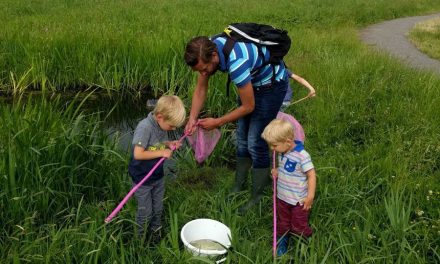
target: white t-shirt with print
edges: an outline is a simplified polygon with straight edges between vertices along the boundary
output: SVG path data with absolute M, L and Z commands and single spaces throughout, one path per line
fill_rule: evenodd
M 278 169 L 277 192 L 277 197 L 282 200 L 290 204 L 295 205 L 298 203 L 303 204 L 303 200 L 307 197 L 308 191 L 308 179 L 306 172 L 314 168 L 310 155 L 304 148 L 303 144 L 299 141 L 295 141 L 296 145 L 294 149 L 287 153 L 278 155 Z

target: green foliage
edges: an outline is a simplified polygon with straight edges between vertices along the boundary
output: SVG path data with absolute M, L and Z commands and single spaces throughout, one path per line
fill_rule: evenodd
M 431 19 L 433 20 L 424 21 L 416 24 L 416 26 L 410 31 L 409 36 L 410 40 L 415 44 L 415 46 L 430 57 L 439 60 L 440 58 L 440 19 Z
M 183 62 L 182 53 L 186 42 L 192 37 L 199 34 L 210 35 L 220 31 L 231 21 L 257 21 L 285 28 L 291 32 L 295 44 L 308 42 L 307 36 L 297 34 L 297 30 L 308 29 L 327 31 L 326 37 L 331 37 L 334 28 L 346 26 L 358 27 L 378 21 L 417 14 L 423 12 L 431 12 L 439 8 L 437 0 L 423 1 L 402 0 L 390 2 L 378 0 L 365 2 L 361 0 L 345 0 L 336 2 L 329 0 L 313 1 L 303 0 L 294 2 L 286 0 L 272 2 L 256 0 L 248 1 L 225 1 L 220 5 L 214 1 L 195 1 L 191 0 L 175 1 L 140 0 L 120 1 L 65 1 L 59 0 L 21 1 L 5 0 L 0 3 L 0 15 L 3 19 L 3 25 L 0 31 L 0 89 L 11 93 L 16 91 L 15 83 L 21 79 L 21 89 L 69 91 L 95 86 L 109 92 L 122 91 L 135 95 L 141 90 L 172 89 L 191 86 L 191 76 Z
M 220 6 L 215 1 L 35 1 L 4 1 L 0 3 L 0 16 L 5 20 L 0 32 L 0 86 L 2 91 L 17 95 L 15 101 L 0 104 L 0 262 L 93 263 L 193 263 L 199 260 L 184 250 L 179 238 L 180 228 L 190 220 L 203 217 L 219 220 L 231 228 L 233 242 L 226 263 L 272 263 L 272 219 L 270 194 L 255 209 L 240 217 L 236 210 L 247 201 L 248 191 L 227 200 L 228 190 L 234 176 L 228 167 L 234 156 L 233 125 L 224 126 L 220 143 L 204 165 L 196 165 L 190 150 L 183 149 L 176 155 L 179 171 L 177 179 L 167 181 L 164 216 L 164 238 L 157 247 L 143 243 L 134 236 L 136 203 L 130 200 L 110 224 L 104 224 L 104 219 L 129 190 L 130 182 L 126 171 L 129 152 L 120 150 L 117 145 L 118 138 L 110 139 L 105 131 L 111 113 L 90 111 L 89 99 L 103 95 L 91 93 L 81 100 L 80 93 L 73 102 L 66 104 L 62 99 L 24 99 L 23 93 L 36 88 L 47 94 L 52 90 L 75 90 L 79 88 L 100 87 L 110 95 L 120 91 L 119 103 L 129 105 L 129 110 L 119 110 L 105 97 L 111 111 L 121 111 L 120 115 L 138 118 L 144 109 L 128 99 L 151 88 L 154 95 L 178 93 L 189 107 L 195 76 L 180 60 L 186 40 L 195 35 L 216 33 L 233 20 L 258 21 L 288 28 L 294 42 L 286 61 L 293 71 L 306 78 L 317 90 L 317 97 L 288 109 L 305 127 L 307 149 L 311 154 L 318 173 L 317 193 L 310 220 L 315 232 L 310 242 L 291 237 L 288 254 L 276 263 L 439 263 L 440 201 L 440 118 L 440 81 L 437 76 L 406 68 L 394 59 L 361 46 L 356 34 L 359 27 L 386 19 L 429 12 L 439 8 L 438 1 L 307 1 L 226 1 Z M 225 98 L 225 76 L 220 74 L 211 80 L 205 115 L 221 115 L 235 107 L 235 97 Z M 295 98 L 300 98 L 304 90 L 293 83 Z

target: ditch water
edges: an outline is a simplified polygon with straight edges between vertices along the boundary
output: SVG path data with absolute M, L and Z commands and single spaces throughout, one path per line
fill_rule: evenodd
M 109 116 L 108 120 L 108 124 L 104 126 L 106 132 L 110 137 L 119 136 L 119 147 L 123 150 L 128 150 L 130 149 L 134 131 L 138 123 L 147 116 L 149 112 L 153 110 L 158 99 L 148 99 L 143 102 L 134 102 L 138 106 L 131 105 L 127 103 L 117 102 L 121 106 L 116 105 L 114 112 Z M 168 136 L 170 140 L 177 140 L 181 137 L 183 133 L 183 128 L 173 131 L 169 131 Z
M 133 134 L 139 121 L 146 117 L 150 111 L 154 109 L 157 99 L 146 99 L 133 102 L 134 101 L 128 102 L 125 100 L 114 103 L 112 107 L 113 111 L 108 118 L 109 122 L 105 126 L 105 130 L 106 134 L 113 138 L 117 135 L 119 138 L 119 146 L 121 150 L 129 152 L 131 149 Z M 172 158 L 164 160 L 164 173 L 168 178 L 172 179 L 176 178 L 177 169 L 175 160 Z M 168 136 L 170 140 L 177 140 L 183 135 L 183 129 L 179 129 L 177 130 L 168 132 Z
M 99 113 L 102 116 L 104 132 L 111 138 L 118 137 L 118 141 L 119 148 L 123 151 L 130 151 L 133 134 L 139 121 L 146 117 L 149 112 L 153 110 L 157 100 L 150 95 L 141 95 L 139 99 L 128 96 L 113 96 L 103 93 L 94 93 L 90 94 L 86 92 L 78 93 L 63 92 L 62 94 L 49 94 L 44 95 L 40 92 L 30 92 L 23 95 L 20 101 L 25 103 L 29 100 L 33 100 L 37 101 L 45 98 L 48 102 L 59 103 L 66 107 L 75 100 L 75 104 L 79 106 L 83 101 L 81 108 L 85 114 Z M 173 159 L 169 159 L 164 162 L 165 172 L 173 174 L 175 163 Z M 169 140 L 176 140 L 180 138 L 183 132 L 183 129 L 168 132 Z M 0 95 L 0 103 L 11 104 L 16 102 L 20 99 Z
M 21 96 L 21 98 L 16 98 L 0 94 L 0 103 L 11 104 L 18 102 L 25 103 L 30 100 L 39 101 L 43 97 L 49 102 L 57 103 L 66 107 L 75 100 L 76 106 L 82 104 L 81 108 L 85 114 L 100 113 L 104 122 L 103 127 L 107 135 L 113 138 L 117 135 L 119 136 L 119 147 L 123 150 L 127 150 L 130 148 L 134 130 L 139 122 L 148 115 L 148 113 L 154 109 L 157 100 L 150 95 L 141 95 L 139 99 L 127 96 L 112 96 L 102 93 L 94 93 L 90 94 L 86 92 L 80 93 L 63 92 L 62 94 L 43 94 L 40 92 L 29 92 Z M 182 129 L 169 132 L 170 141 L 179 139 L 182 133 Z

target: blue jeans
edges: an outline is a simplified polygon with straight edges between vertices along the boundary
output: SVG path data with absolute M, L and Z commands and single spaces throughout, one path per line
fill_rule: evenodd
M 259 87 L 254 88 L 255 107 L 253 112 L 239 119 L 237 126 L 237 157 L 250 157 L 252 160 L 252 164 L 253 168 L 269 168 L 270 164 L 270 158 L 268 145 L 261 136 L 264 129 L 273 119 L 275 119 L 285 96 L 288 85 L 288 80 L 283 80 L 275 83 L 270 87 Z M 241 105 L 241 101 L 239 99 L 239 105 Z

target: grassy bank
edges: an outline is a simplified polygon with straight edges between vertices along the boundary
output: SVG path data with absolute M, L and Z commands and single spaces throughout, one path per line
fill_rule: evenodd
M 135 202 L 131 200 L 114 221 L 106 225 L 103 220 L 129 190 L 130 183 L 126 171 L 128 154 L 117 148 L 116 140 L 111 140 L 101 132 L 102 118 L 97 115 L 84 115 L 79 109 L 45 101 L 29 102 L 25 105 L 1 106 L 0 112 L 3 122 L 0 128 L 0 140 L 6 144 L 1 150 L 0 168 L 3 173 L 0 195 L 2 201 L 0 211 L 3 226 L 1 233 L 2 262 L 90 262 L 94 263 L 111 262 L 198 263 L 198 259 L 191 256 L 183 250 L 179 237 L 180 228 L 187 222 L 195 218 L 212 218 L 226 223 L 232 230 L 234 249 L 228 255 L 228 263 L 271 263 L 271 202 L 269 194 L 260 206 L 242 217 L 235 212 L 246 200 L 246 193 L 227 201 L 228 188 L 232 180 L 232 172 L 224 167 L 196 167 L 191 154 L 184 150 L 178 154 L 179 177 L 175 180 L 167 180 L 164 220 L 166 236 L 158 247 L 145 245 L 134 237 L 134 221 Z M 421 127 L 413 124 L 414 129 L 406 131 L 403 125 L 400 129 L 391 122 L 386 126 L 380 118 L 376 118 L 375 129 L 369 129 L 373 124 L 358 124 L 361 115 L 348 113 L 345 121 L 352 120 L 351 124 L 340 132 L 334 127 L 308 129 L 307 140 L 315 159 L 319 177 L 318 192 L 311 219 L 316 234 L 308 245 L 293 239 L 288 255 L 277 262 L 287 264 L 291 260 L 308 263 L 352 263 L 356 262 L 393 263 L 434 263 L 438 260 L 439 206 L 438 162 L 439 158 L 438 139 L 429 133 L 438 133 L 433 126 Z M 212 157 L 208 164 L 214 166 L 224 152 Z M 365 133 L 369 134 L 368 139 L 360 139 Z M 355 126 L 363 132 L 352 132 Z M 320 134 L 328 134 L 321 140 Z M 340 139 L 328 138 L 332 135 Z M 433 140 L 424 142 L 423 138 Z
M 59 90 L 97 85 L 106 90 L 136 95 L 140 88 L 153 87 L 158 93 L 177 89 L 188 105 L 195 78 L 182 63 L 181 54 L 184 44 L 192 35 L 216 33 L 230 22 L 237 20 L 258 21 L 288 28 L 294 43 L 286 61 L 294 72 L 304 77 L 317 88 L 318 97 L 288 109 L 305 127 L 307 149 L 312 155 L 318 174 L 318 188 L 311 219 L 315 234 L 309 245 L 293 239 L 288 255 L 277 262 L 288 263 L 292 259 L 297 263 L 439 263 L 440 201 L 440 117 L 440 80 L 437 76 L 410 69 L 386 55 L 377 53 L 358 42 L 357 29 L 362 26 L 391 18 L 425 13 L 440 9 L 438 1 L 368 1 L 280 1 L 273 3 L 227 1 L 219 7 L 218 2 L 202 1 L 163 2 L 159 1 L 73 1 L 1 2 L 0 14 L 6 21 L 0 32 L 1 90 L 19 94 L 26 89 Z M 233 249 L 228 255 L 227 263 L 271 263 L 272 220 L 270 194 L 259 207 L 243 216 L 237 215 L 236 209 L 246 201 L 247 193 L 226 201 L 233 174 L 228 167 L 234 149 L 226 126 L 223 130 L 224 135 L 214 154 L 203 167 L 197 167 L 188 149 L 178 154 L 179 178 L 168 180 L 164 216 L 165 238 L 158 247 L 150 247 L 133 238 L 135 203 L 132 199 L 113 222 L 105 226 L 104 219 L 129 190 L 130 182 L 126 173 L 128 153 L 117 148 L 117 138 L 111 140 L 103 131 L 108 121 L 106 112 L 94 112 L 78 105 L 82 99 L 71 104 L 54 100 L 29 100 L 0 105 L 0 185 L 0 232 L 1 262 L 92 263 L 203 263 L 185 252 L 179 241 L 180 228 L 191 219 L 202 217 L 217 219 L 232 227 Z M 208 114 L 221 114 L 234 106 L 234 97 L 224 97 L 225 76 L 218 74 L 212 81 L 207 104 Z M 295 98 L 300 98 L 304 90 L 294 84 Z
M 0 32 L 0 86 L 2 91 L 15 92 L 25 89 L 52 90 L 73 90 L 96 86 L 108 91 L 123 90 L 134 94 L 143 89 L 166 90 L 177 87 L 187 88 L 192 79 L 182 61 L 182 51 L 185 43 L 193 36 L 199 34 L 209 35 L 219 32 L 231 21 L 257 21 L 285 28 L 291 32 L 294 44 L 308 43 L 308 36 L 299 34 L 305 29 L 326 32 L 323 37 L 331 37 L 334 29 L 344 27 L 355 28 L 383 20 L 429 12 L 440 9 L 438 2 L 433 0 L 415 3 L 409 0 L 402 0 L 391 3 L 384 1 L 360 1 L 344 0 L 335 4 L 331 1 L 277 1 L 273 3 L 265 3 L 257 0 L 243 2 L 227 1 L 220 5 L 213 1 L 141 1 L 137 0 L 125 1 L 15 1 L 7 0 L 0 3 L 0 14 L 4 22 Z M 291 52 L 288 56 L 291 60 L 296 53 Z
M 426 54 L 430 57 L 439 60 L 440 58 L 440 19 L 434 19 L 418 23 L 416 25 L 411 31 L 409 35 L 410 36 L 410 40 L 414 43 L 417 48 Z

